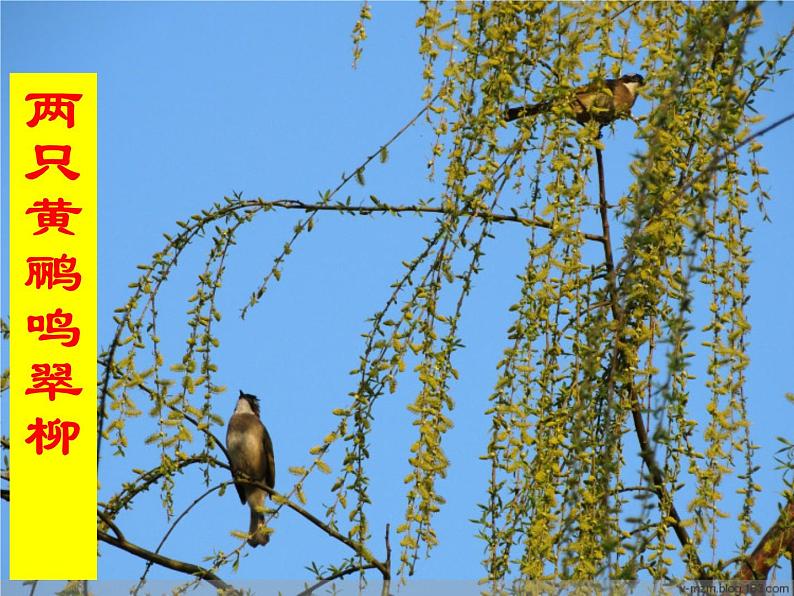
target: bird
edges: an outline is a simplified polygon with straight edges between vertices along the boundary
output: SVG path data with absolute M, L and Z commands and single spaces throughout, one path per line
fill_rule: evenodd
M 581 124 L 594 121 L 604 126 L 621 117 L 630 116 L 632 107 L 636 100 L 638 88 L 645 84 L 644 77 L 640 74 L 628 74 L 615 79 L 605 79 L 602 84 L 593 83 L 574 89 L 574 95 L 570 102 L 575 120 Z M 524 117 L 549 111 L 554 104 L 554 100 L 547 100 L 536 104 L 509 108 L 506 113 L 506 120 L 511 121 Z
M 273 489 L 275 485 L 275 463 L 273 445 L 268 432 L 260 418 L 260 404 L 258 398 L 241 390 L 235 409 L 228 423 L 226 439 L 226 446 L 232 473 L 235 478 L 240 475 Z M 268 544 L 269 536 L 264 524 L 264 505 L 267 492 L 260 488 L 235 480 L 235 487 L 243 505 L 247 503 L 250 509 L 250 519 L 248 544 L 254 547 Z

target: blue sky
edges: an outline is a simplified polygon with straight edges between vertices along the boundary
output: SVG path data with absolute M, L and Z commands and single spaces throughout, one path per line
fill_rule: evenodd
M 413 3 L 375 4 L 361 65 L 353 71 L 351 34 L 359 3 L 2 3 L 2 97 L 7 96 L 9 72 L 97 72 L 99 93 L 99 338 L 103 346 L 111 339 L 110 312 L 125 302 L 138 265 L 162 246 L 162 233 L 175 230 L 174 223 L 236 191 L 250 197 L 315 200 L 318 192 L 333 187 L 419 110 L 422 85 L 414 24 L 421 8 Z M 276 445 L 278 489 L 288 487 L 287 467 L 308 462 L 308 452 L 336 423 L 329 411 L 346 404 L 367 318 L 383 304 L 405 261 L 418 253 L 432 220 L 320 216 L 315 230 L 300 239 L 281 279 L 243 322 L 236 315 L 290 234 L 298 213 L 261 215 L 241 232 L 222 291 L 218 382 L 229 388 L 217 410 L 228 417 L 239 388 L 262 397 L 264 418 Z M 478 516 L 476 505 L 484 496 L 485 464 L 478 459 L 485 449 L 488 422 L 483 415 L 512 316 L 506 311 L 519 295 L 517 279 L 526 250 L 524 229 L 501 226 L 487 248 L 483 271 L 465 308 L 461 332 L 465 346 L 454 361 L 462 374 L 446 450 L 454 467 L 440 489 L 450 503 L 437 517 L 441 544 L 419 568 L 420 578 L 479 578 L 482 548 L 468 519 Z M 759 223 L 752 237 L 750 366 L 747 387 L 760 464 L 758 520 L 766 528 L 775 516 L 781 482 L 771 463 L 778 435 L 790 436 L 791 411 L 782 394 L 793 390 L 794 286 L 790 257 L 794 250 L 790 125 L 764 137 L 772 225 Z M 397 394 L 378 403 L 372 444 L 373 534 L 380 535 L 386 522 L 397 525 L 405 507 L 403 478 L 414 431 L 405 408 L 417 385 L 405 378 Z M 308 561 L 337 562 L 347 554 L 332 541 L 288 512 L 275 523 L 276 535 L 267 549 L 258 549 L 240 564 L 240 578 L 303 578 Z M 353 184 L 345 188 L 357 202 L 372 194 L 397 204 L 437 194 L 437 186 L 426 181 L 425 166 L 433 137 L 431 129 L 418 124 L 396 143 L 386 164 L 368 169 L 366 189 Z M 203 501 L 193 524 L 180 525 L 163 550 L 169 556 L 195 562 L 215 548 L 229 550 L 237 544 L 228 531 L 246 527 L 248 515 L 233 492 Z M 166 289 L 158 308 L 167 315 L 162 334 L 166 348 L 174 357 L 184 345 L 186 303 L 209 244 L 193 248 Z M 118 519 L 130 540 L 150 546 L 158 541 L 166 522 L 156 492 Z M 132 441 L 131 460 L 105 458 L 101 469 L 106 490 L 129 476 L 131 468 L 151 465 L 157 455 Z M 756 104 L 769 123 L 793 109 L 794 89 L 790 72 Z M 143 562 L 103 545 L 99 571 L 102 579 L 136 578 Z M 788 29 L 794 17 L 794 4 L 765 5 L 766 26 L 754 45 L 770 46 L 774 35 Z M 7 249 L 7 161 L 3 159 L 3 249 Z M 176 511 L 192 501 L 200 487 L 188 476 Z M 307 491 L 310 509 L 322 511 L 322 483 Z M 631 123 L 620 123 L 615 134 L 631 137 Z M 629 145 L 612 145 L 628 159 Z M 640 99 L 634 111 L 642 114 L 649 106 Z M 157 569 L 152 577 L 179 577 Z M 132 435 L 141 440 L 147 429 L 137 428 Z M 625 177 L 614 182 L 616 189 L 629 184 Z M 8 114 L 3 104 L 2 125 L 6 130 Z

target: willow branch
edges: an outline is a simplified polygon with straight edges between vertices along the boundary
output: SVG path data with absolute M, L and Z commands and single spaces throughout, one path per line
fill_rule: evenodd
M 211 463 L 223 467 L 227 467 L 216 459 L 210 456 L 204 455 L 198 455 L 179 460 L 175 462 L 176 470 L 165 471 L 161 465 L 140 474 L 137 478 L 118 494 L 113 496 L 105 505 L 104 512 L 113 517 L 122 509 L 127 507 L 136 495 L 147 490 L 161 478 L 167 474 L 178 471 L 190 465 L 198 463 Z
M 123 541 L 126 540 L 123 534 L 114 522 L 111 517 L 101 510 L 97 510 L 97 515 L 102 521 L 105 524 L 116 534 L 117 538 Z
M 712 175 L 722 161 L 739 149 L 744 146 L 784 124 L 794 119 L 794 111 L 769 125 L 757 131 L 735 145 L 731 149 L 721 152 L 716 152 L 709 163 L 694 177 L 690 177 L 680 182 L 678 193 L 667 202 L 675 203 L 699 182 Z M 641 228 L 636 230 L 629 239 L 628 247 L 626 253 L 617 265 L 616 270 L 625 272 L 631 267 L 636 256 L 636 239 L 642 237 L 643 233 L 653 222 L 649 221 Z M 628 276 L 624 276 L 624 283 Z
M 355 168 L 351 174 L 347 175 L 343 173 L 341 182 L 332 190 L 322 195 L 322 204 L 330 203 L 331 199 L 353 178 L 362 176 L 365 169 L 377 156 L 384 155 L 388 148 L 422 116 L 428 111 L 439 96 L 440 91 L 422 107 L 414 116 L 385 143 L 367 157 L 362 164 Z M 273 267 L 265 277 L 260 285 L 254 293 L 254 301 L 245 306 L 241 310 L 240 317 L 244 319 L 249 309 L 264 292 L 267 285 L 272 276 L 276 275 L 278 266 L 291 251 L 292 246 L 306 225 L 311 230 L 317 210 L 313 210 L 305 221 L 301 221 L 294 229 L 292 236 L 285 244 L 281 252 L 274 260 Z
M 640 448 L 640 456 L 650 472 L 653 492 L 657 495 L 661 507 L 667 502 L 667 511 L 663 511 L 663 516 L 672 518 L 672 525 L 677 538 L 683 549 L 689 553 L 700 575 L 703 568 L 697 553 L 692 545 L 691 540 L 671 497 L 664 488 L 664 481 L 661 469 L 656 459 L 642 414 L 642 407 L 633 381 L 629 381 L 628 386 L 630 395 L 631 411 L 635 432 Z M 608 392 L 612 392 L 614 387 L 615 369 L 618 365 L 621 353 L 619 346 L 626 316 L 624 309 L 620 306 L 616 273 L 611 247 L 611 241 L 605 185 L 605 177 L 602 152 L 596 147 L 596 153 L 599 181 L 599 205 L 604 243 L 604 255 L 613 317 L 617 324 L 612 361 L 609 371 Z
M 434 102 L 439 98 L 440 91 L 424 105 L 415 115 L 384 144 L 380 146 L 377 150 L 367 157 L 363 163 L 359 166 L 349 175 L 343 175 L 342 180 L 334 190 L 330 193 L 329 198 L 333 197 L 342 187 L 360 172 L 363 172 L 367 165 L 377 157 L 411 127 L 428 111 Z
M 106 359 L 97 361 L 104 368 L 102 376 L 101 386 L 98 393 L 99 401 L 97 412 L 97 468 L 99 468 L 101 457 L 101 448 L 104 436 L 104 424 L 106 416 L 106 403 L 109 392 L 110 379 L 113 375 L 115 351 L 120 347 L 123 330 L 131 323 L 133 310 L 129 302 L 122 319 L 114 319 L 117 324 L 113 339 L 109 348 L 105 354 Z M 182 231 L 173 239 L 169 238 L 168 243 L 161 253 L 164 255 L 173 248 L 175 254 L 170 261 L 162 265 L 159 277 L 156 281 L 141 315 L 141 319 L 148 308 L 152 307 L 154 298 L 167 277 L 170 270 L 176 263 L 182 252 L 202 230 L 203 226 L 220 217 L 218 214 L 215 218 L 210 217 L 205 221 L 200 221 L 195 225 Z M 141 293 L 140 286 L 133 294 L 133 299 L 137 299 Z
M 330 536 L 341 542 L 352 550 L 366 561 L 368 565 L 375 567 L 386 579 L 390 574 L 386 566 L 372 555 L 364 544 L 360 544 L 345 536 L 329 525 L 325 523 L 304 508 L 285 497 L 263 483 L 254 481 L 241 475 L 234 475 L 235 482 L 245 484 L 266 491 L 274 502 L 285 505 L 294 511 Z M 226 467 L 231 470 L 228 466 L 221 464 L 222 467 Z
M 386 559 L 385 564 L 388 574 L 389 575 L 384 575 L 383 582 L 382 596 L 389 596 L 391 580 L 391 556 L 390 533 L 390 524 L 387 523 L 385 530 L 385 537 Z
M 199 502 L 214 492 L 229 484 L 228 482 L 223 482 L 210 488 L 197 498 L 175 519 L 162 538 L 155 551 L 155 554 L 159 554 L 166 541 L 176 527 Z M 139 579 L 138 583 L 132 592 L 132 596 L 137 595 L 141 587 L 144 585 L 146 577 L 154 562 L 149 560 L 142 575 Z
M 293 199 L 286 199 L 266 200 L 260 198 L 244 200 L 234 204 L 234 208 L 262 209 L 270 209 L 277 208 L 289 210 L 301 210 L 306 212 L 331 211 L 353 215 L 370 215 L 378 213 L 398 214 L 402 213 L 450 215 L 473 218 L 489 222 L 502 223 L 518 223 L 526 227 L 538 227 L 552 230 L 554 224 L 539 217 L 527 218 L 515 214 L 499 213 L 488 210 L 479 210 L 475 211 L 463 210 L 459 211 L 443 207 L 436 207 L 424 204 L 402 205 L 395 205 L 384 203 L 380 201 L 372 205 L 353 205 L 338 203 L 308 203 Z M 583 237 L 592 241 L 603 242 L 603 237 L 596 234 L 582 233 Z
M 309 596 L 326 584 L 351 574 L 370 569 L 376 569 L 375 565 L 368 564 L 362 567 L 356 566 L 343 569 L 327 577 L 322 579 L 313 585 L 300 592 L 297 596 Z
M 179 414 L 180 416 L 213 441 L 214 445 L 220 449 L 228 461 L 229 457 L 223 441 L 218 438 L 209 428 L 208 425 L 203 425 L 197 420 L 178 407 L 166 402 L 164 405 L 174 412 Z M 142 382 L 138 382 L 135 386 L 146 393 L 153 402 L 157 399 L 157 392 L 152 388 Z
M 207 425 L 202 426 L 198 421 L 183 411 L 172 405 L 167 404 L 165 405 L 174 411 L 179 413 L 184 419 L 190 423 L 197 429 L 212 439 L 214 443 L 223 453 L 227 460 L 229 460 L 229 456 L 223 441 L 222 441 L 211 431 Z
M 703 170 L 700 171 L 698 175 L 688 180 L 678 192 L 678 197 L 681 197 L 697 183 L 710 175 L 724 159 L 731 155 L 737 150 L 787 122 L 794 119 L 794 112 L 792 112 L 769 125 L 759 130 L 738 143 L 731 149 L 715 155 Z
M 145 549 L 135 544 L 125 540 L 121 540 L 98 530 L 97 535 L 99 540 L 143 559 L 157 564 L 163 567 L 194 576 L 206 581 L 225 594 L 242 594 L 212 572 L 202 567 L 193 564 L 170 558 L 164 556 Z

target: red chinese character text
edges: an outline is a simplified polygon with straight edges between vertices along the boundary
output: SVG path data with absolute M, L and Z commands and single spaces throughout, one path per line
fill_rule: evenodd
M 32 93 L 25 96 L 25 101 L 35 100 L 35 113 L 32 119 L 26 123 L 30 127 L 34 127 L 42 120 L 48 117 L 51 122 L 61 116 L 67 123 L 67 128 L 72 128 L 74 125 L 74 102 L 78 101 L 82 98 L 82 94 L 52 93 Z
M 35 443 L 36 454 L 41 455 L 45 449 L 48 450 L 52 449 L 60 443 L 62 448 L 63 455 L 69 455 L 69 443 L 79 435 L 80 427 L 78 423 L 70 421 L 62 421 L 58 418 L 49 422 L 45 423 L 41 417 L 36 417 L 35 423 L 27 426 L 28 430 L 32 431 L 30 436 L 24 441 L 27 443 Z M 50 442 L 44 445 L 45 440 Z
M 35 283 L 35 288 L 39 289 L 44 286 L 51 290 L 55 285 L 62 285 L 66 291 L 75 291 L 81 284 L 81 274 L 75 271 L 76 263 L 76 257 L 67 257 L 64 253 L 61 257 L 29 257 L 27 261 L 30 275 L 24 285 L 29 286 Z
M 50 165 L 55 165 L 67 179 L 74 180 L 78 178 L 80 174 L 67 168 L 70 163 L 71 145 L 36 145 L 35 149 L 37 165 L 41 166 L 38 170 L 25 174 L 25 177 L 32 180 L 37 178 L 49 169 Z M 45 151 L 61 152 L 59 157 L 45 157 Z
M 38 225 L 40 229 L 33 234 L 39 235 L 49 231 L 49 228 L 54 227 L 60 232 L 67 235 L 74 235 L 74 232 L 67 229 L 70 214 L 79 214 L 83 209 L 71 207 L 72 203 L 59 197 L 56 201 L 51 201 L 47 198 L 33 203 L 33 207 L 27 209 L 25 214 L 37 213 Z
M 26 395 L 41 393 L 47 393 L 50 401 L 54 401 L 57 393 L 62 393 L 70 395 L 78 395 L 82 392 L 82 388 L 76 388 L 71 385 L 72 378 L 71 365 L 67 363 L 54 363 L 51 365 L 47 363 L 40 364 L 32 364 L 31 382 L 33 386 L 25 390 Z
M 48 313 L 43 316 L 28 316 L 27 320 L 29 332 L 41 332 L 38 338 L 41 341 L 63 339 L 62 345 L 65 347 L 73 347 L 78 343 L 80 335 L 80 330 L 76 327 L 70 327 L 73 317 L 72 313 L 64 313 L 61 308 L 57 308 L 54 313 Z

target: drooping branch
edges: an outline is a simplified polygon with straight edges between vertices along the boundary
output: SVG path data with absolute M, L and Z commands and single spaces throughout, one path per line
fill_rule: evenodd
M 696 185 L 712 176 L 721 163 L 734 152 L 753 141 L 794 119 L 794 111 L 748 136 L 730 149 L 723 151 L 715 150 L 709 163 L 694 176 L 689 177 L 681 181 L 678 191 L 671 201 L 676 201 L 680 199 Z M 624 272 L 630 269 L 636 257 L 636 241 L 629 244 L 624 255 L 614 268 L 619 272 Z M 642 229 L 637 231 L 634 236 L 634 240 L 641 237 L 644 231 L 657 222 L 652 213 L 645 223 Z M 624 274 L 622 283 L 626 283 L 627 278 Z
M 279 209 L 299 211 L 309 214 L 308 218 L 301 217 L 301 225 L 307 221 L 311 221 L 319 211 L 327 211 L 350 215 L 367 215 L 382 214 L 398 216 L 403 213 L 438 215 L 454 219 L 463 216 L 480 220 L 487 225 L 494 223 L 518 223 L 523 226 L 543 228 L 553 230 L 555 229 L 549 221 L 536 217 L 520 217 L 516 211 L 509 213 L 495 213 L 491 210 L 477 207 L 471 207 L 472 211 L 456 208 L 436 207 L 419 201 L 417 205 L 386 205 L 373 197 L 371 205 L 364 205 L 354 206 L 340 202 L 332 204 L 331 199 L 349 180 L 362 174 L 364 167 L 378 155 L 388 143 L 378 151 L 369 156 L 362 166 L 354 170 L 352 174 L 343 177 L 342 182 L 331 192 L 324 195 L 320 203 L 307 203 L 299 200 L 283 199 L 265 201 L 261 199 L 243 200 L 241 196 L 236 195 L 234 200 L 228 200 L 227 204 L 222 206 L 218 205 L 197 217 L 196 221 L 185 224 L 185 229 L 199 231 L 210 222 L 218 220 L 230 214 L 243 217 L 248 221 L 255 213 L 263 213 L 273 209 Z M 648 436 L 648 422 L 644 422 L 639 414 L 640 410 L 640 403 L 636 395 L 637 389 L 633 378 L 625 379 L 621 378 L 622 388 L 627 388 L 631 403 L 631 413 L 635 418 L 635 427 L 640 445 L 643 461 L 649 468 L 654 490 L 663 503 L 662 514 L 668 514 L 675 520 L 670 523 L 679 535 L 678 529 L 683 530 L 684 539 L 682 546 L 689 544 L 689 539 L 672 502 L 665 492 L 665 488 L 662 483 L 663 475 L 658 464 L 653 466 L 645 460 L 646 456 L 656 463 L 651 441 Z M 617 306 L 619 316 L 613 311 L 613 317 L 617 326 L 615 333 L 618 341 L 622 340 L 621 336 L 626 317 L 622 312 L 620 302 L 617 293 L 625 288 L 619 288 L 616 282 L 618 273 L 626 262 L 622 261 L 616 268 L 613 261 L 611 241 L 609 236 L 608 221 L 601 220 L 606 224 L 603 235 L 588 234 L 577 231 L 577 237 L 600 242 L 604 245 L 605 255 L 610 275 L 610 290 L 614 290 L 615 296 L 611 303 L 613 307 Z M 120 379 L 126 377 L 128 373 L 117 369 L 111 369 L 115 364 L 113 360 L 115 348 L 120 345 L 123 324 L 119 323 L 118 332 L 111 346 L 111 353 L 108 359 L 105 371 L 107 375 L 104 379 L 103 388 L 100 392 L 102 399 L 102 404 L 100 408 L 100 428 L 101 430 L 104 414 L 104 401 L 108 391 L 108 382 L 111 374 Z M 333 529 L 336 525 L 321 522 L 316 518 L 312 519 L 305 515 L 314 516 L 307 512 L 302 513 L 300 505 L 290 504 L 284 498 L 272 491 L 268 491 L 280 506 L 284 503 L 334 538 L 341 539 L 327 530 Z M 374 564 L 368 563 L 362 567 L 363 560 L 359 560 L 359 566 L 352 569 L 348 572 L 352 574 L 355 570 L 377 568 L 384 576 L 384 589 L 388 593 L 388 581 L 383 569 Z M 599 168 L 601 176 L 602 218 L 606 209 L 606 205 L 603 181 L 603 165 L 599 154 Z M 363 549 L 365 541 L 351 540 L 347 543 L 341 541 L 361 556 L 362 551 L 356 549 Z M 436 96 L 420 113 L 392 138 L 392 142 L 417 119 L 438 96 Z M 623 366 L 628 366 L 627 362 L 621 360 L 614 351 L 611 364 L 619 369 Z M 699 169 L 700 176 L 683 180 L 689 187 L 694 186 L 696 182 L 700 182 L 700 177 L 708 174 Z M 142 490 L 146 490 L 152 483 L 157 481 L 156 473 L 151 483 L 149 477 L 140 479 Z M 780 125 L 781 121 L 747 139 L 739 147 L 774 127 Z M 385 567 L 388 572 L 390 559 L 387 534 L 387 557 Z M 679 182 L 679 189 L 681 194 L 689 190 Z M 301 233 L 296 227 L 296 231 L 288 245 Z M 279 257 L 276 261 L 273 270 L 278 273 Z M 127 312 L 125 320 L 129 322 L 133 312 Z M 216 438 L 214 442 L 223 450 L 223 445 Z M 321 452 L 323 456 L 329 443 L 325 443 Z M 101 431 L 97 448 L 99 449 L 102 440 Z M 119 530 L 117 536 L 119 540 L 124 540 Z M 474 87 L 474 77 L 470 77 L 472 89 Z M 716 169 L 717 162 L 707 168 Z M 633 248 L 629 247 L 627 254 L 631 254 Z M 193 420 L 185 416 L 190 422 L 197 426 Z M 169 254 L 169 259 L 175 261 L 173 256 Z M 270 276 L 265 277 L 265 285 Z M 715 153 L 715 159 L 720 156 Z M 135 495 L 129 495 L 131 500 Z M 171 266 L 170 260 L 166 265 Z M 628 304 L 624 307 L 629 310 Z M 636 419 L 639 415 L 639 424 Z M 287 499 L 292 497 L 288 495 Z
M 98 391 L 97 432 L 97 465 L 99 465 L 106 415 L 106 403 L 110 390 L 110 380 L 114 373 L 116 350 L 123 344 L 122 335 L 124 329 L 132 327 L 132 320 L 133 307 L 146 284 L 139 283 L 138 288 L 129 302 L 120 311 L 124 313 L 123 317 L 116 319 L 117 326 L 109 347 L 105 353 L 104 361 L 100 358 L 99 364 L 104 368 Z M 241 207 L 232 202 L 224 207 L 219 206 L 213 211 L 203 212 L 204 217 L 185 225 L 175 239 L 167 235 L 168 244 L 159 255 L 165 255 L 173 249 L 173 257 L 163 262 L 160 274 L 155 277 L 154 290 L 149 292 L 149 298 L 140 317 L 143 318 L 147 309 L 154 308 L 153 301 L 161 284 L 166 280 L 179 255 L 204 228 L 208 224 L 236 212 Z M 365 158 L 363 162 L 349 174 L 343 174 L 342 179 L 334 189 L 326 193 L 323 200 L 328 202 L 352 179 L 361 177 L 365 168 L 378 156 L 386 156 L 389 147 L 420 119 L 433 105 L 440 95 L 436 94 L 407 122 L 383 144 Z M 270 276 L 276 273 L 277 264 L 287 255 L 303 226 L 299 225 L 282 252 L 277 258 L 273 268 L 258 291 L 260 295 Z M 151 280 L 153 268 L 146 273 L 143 280 Z M 313 212 L 306 222 L 310 228 L 315 214 Z M 244 316 L 250 304 L 241 311 Z M 7 335 L 6 326 L 2 332 Z M 250 218 L 254 213 L 246 213 Z
M 663 507 L 666 503 L 666 509 L 662 516 L 671 518 L 674 531 L 683 549 L 688 553 L 696 567 L 698 573 L 702 572 L 703 567 L 699 557 L 692 545 L 691 540 L 671 497 L 666 491 L 660 466 L 656 460 L 645 423 L 642 417 L 642 406 L 633 381 L 629 381 L 628 389 L 630 398 L 632 419 L 636 435 L 640 448 L 640 456 L 650 472 L 653 490 Z M 610 391 L 612 391 L 619 363 L 625 365 L 625 359 L 620 352 L 619 346 L 626 322 L 626 314 L 620 303 L 611 243 L 605 183 L 605 177 L 602 151 L 596 147 L 596 154 L 599 182 L 599 206 L 604 242 L 604 255 L 612 314 L 616 324 L 612 361 L 608 371 Z
M 326 191 L 322 196 L 322 204 L 328 204 L 342 188 L 353 178 L 362 181 L 365 169 L 376 157 L 380 157 L 382 161 L 386 158 L 390 146 L 394 143 L 424 115 L 433 105 L 439 97 L 438 92 L 407 122 L 383 144 L 375 151 L 368 155 L 362 163 L 349 174 L 343 174 L 340 183 L 332 190 Z M 279 276 L 278 267 L 292 250 L 292 246 L 304 229 L 312 229 L 317 211 L 313 211 L 304 221 L 300 221 L 295 227 L 291 236 L 273 262 L 272 267 L 253 294 L 248 304 L 241 309 L 241 317 L 245 318 L 248 309 L 254 305 L 263 294 L 271 278 Z

